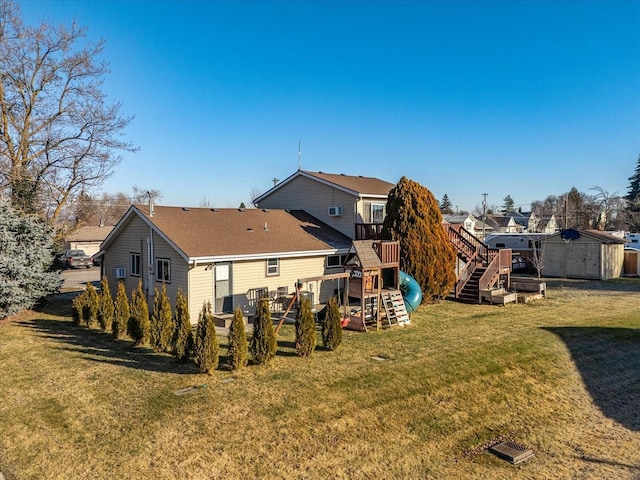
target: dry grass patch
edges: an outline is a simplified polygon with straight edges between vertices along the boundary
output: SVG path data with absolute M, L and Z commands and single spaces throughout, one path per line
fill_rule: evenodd
M 17 478 L 448 478 L 639 478 L 640 424 L 637 406 L 640 402 L 640 281 L 614 282 L 554 282 L 545 301 L 501 307 L 464 305 L 447 302 L 423 307 L 414 315 L 412 326 L 368 334 L 347 332 L 338 352 L 316 351 L 310 359 L 295 356 L 293 327 L 285 326 L 279 337 L 278 356 L 269 367 L 249 367 L 237 374 L 220 369 L 212 375 L 198 375 L 194 366 L 178 364 L 170 357 L 114 339 L 106 333 L 73 326 L 63 305 L 48 305 L 48 313 L 37 313 L 0 325 L 0 432 L 0 470 Z M 505 436 L 535 449 L 536 457 L 515 467 L 484 452 L 482 447 Z M 180 396 L 175 393 L 188 387 L 200 387 Z

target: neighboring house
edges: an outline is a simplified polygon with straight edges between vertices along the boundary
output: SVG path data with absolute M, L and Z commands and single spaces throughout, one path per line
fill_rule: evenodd
M 389 191 L 396 185 L 376 178 L 299 170 L 253 201 L 258 208 L 303 210 L 352 239 L 379 239 L 386 214 L 386 204 Z
M 537 227 L 537 232 L 540 233 L 552 234 L 558 231 L 557 221 L 554 214 L 549 217 L 544 217 L 539 220 Z
M 66 244 L 65 249 L 72 250 L 83 250 L 86 255 L 93 256 L 99 252 L 101 244 L 112 230 L 114 226 L 84 226 L 77 229 L 66 236 Z
M 141 280 L 152 309 L 155 290 L 165 285 L 173 306 L 179 289 L 187 296 L 191 321 L 195 323 L 204 303 L 211 302 L 214 313 L 229 313 L 239 306 L 248 317 L 255 312 L 255 291 L 260 288 L 274 293 L 280 288 L 292 293 L 299 278 L 340 272 L 351 245 L 351 239 L 302 211 L 254 209 L 229 209 L 131 206 L 101 246 L 102 274 L 107 276 L 114 296 L 119 281 L 123 281 L 129 294 Z M 324 301 L 334 293 L 330 282 L 323 282 L 318 301 Z
M 530 232 L 532 233 L 537 232 L 539 221 L 538 217 L 532 212 L 520 212 L 515 211 L 511 212 L 507 212 L 504 216 L 513 218 L 516 223 L 521 227 L 521 232 Z
M 553 277 L 578 278 L 603 280 L 620 277 L 623 271 L 625 240 L 615 236 L 596 230 L 577 230 L 569 229 L 547 236 L 543 242 L 543 264 L 542 275 Z
M 471 214 L 463 214 L 465 215 L 457 214 L 444 214 L 443 217 L 443 222 L 448 223 L 454 225 L 461 225 L 464 229 L 473 234 L 475 234 L 475 230 L 477 221 L 475 217 Z
M 504 215 L 499 215 L 495 214 L 493 215 L 487 215 L 486 223 L 493 227 L 493 233 L 520 233 L 524 231 L 524 227 L 518 223 L 516 221 L 512 216 Z

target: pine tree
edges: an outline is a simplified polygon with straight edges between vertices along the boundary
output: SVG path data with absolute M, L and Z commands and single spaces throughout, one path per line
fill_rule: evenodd
M 111 332 L 114 319 L 114 304 L 108 281 L 106 276 L 103 276 L 101 280 L 101 284 L 100 303 L 98 313 L 98 320 L 101 327 L 104 331 Z
M 626 200 L 626 212 L 628 219 L 628 229 L 632 232 L 636 232 L 640 231 L 640 157 L 639 155 L 634 173 L 629 179 L 630 183 L 627 195 L 623 198 Z
M 443 215 L 452 214 L 454 213 L 452 206 L 453 208 L 453 206 L 446 192 L 443 196 L 441 201 L 439 205 L 440 210 Z
M 256 315 L 254 321 L 254 327 L 249 349 L 253 360 L 256 364 L 261 365 L 268 363 L 275 356 L 276 350 L 276 340 L 272 322 L 270 316 L 269 304 L 267 298 L 261 298 L 258 302 L 258 306 L 256 310 Z
M 218 353 L 219 349 L 213 316 L 211 312 L 211 304 L 206 302 L 199 316 L 196 333 L 194 360 L 201 373 L 211 373 L 218 367 Z
M 159 293 L 157 287 L 154 292 L 154 302 L 150 320 L 150 344 L 155 353 L 162 351 L 160 336 L 161 336 L 160 331 L 161 330 L 160 323 L 160 302 L 161 302 Z
M 300 307 L 297 312 L 295 325 L 296 339 L 296 352 L 301 356 L 306 357 L 311 355 L 315 349 L 316 341 L 316 330 L 314 316 L 311 310 L 311 304 L 309 298 L 303 297 L 300 303 Z
M 89 327 L 96 327 L 98 323 L 99 297 L 92 283 L 88 282 L 84 293 L 85 299 L 82 311 L 83 323 Z
M 327 310 L 324 321 L 322 335 L 323 341 L 323 345 L 326 349 L 335 350 L 339 347 L 342 341 L 342 329 L 341 318 L 338 303 L 335 297 L 332 297 L 327 304 Z
M 48 271 L 53 259 L 53 233 L 34 215 L 27 215 L 13 209 L 4 198 L 0 198 L 0 319 L 32 307 L 39 299 L 58 290 L 61 284 L 61 279 L 57 272 Z M 0 159 L 4 155 L 0 153 Z
M 248 358 L 248 345 L 243 317 L 241 309 L 237 307 L 234 313 L 234 316 L 229 329 L 228 340 L 229 345 L 228 354 L 228 359 L 227 363 L 232 370 L 237 370 L 242 368 L 247 364 Z
M 115 314 L 113 326 L 113 333 L 116 339 L 122 339 L 126 336 L 130 314 L 130 307 L 124 283 L 121 280 L 118 284 L 118 288 L 115 303 Z
M 144 292 L 141 279 L 138 283 L 138 287 L 132 292 L 131 301 L 130 324 L 129 333 L 134 341 L 134 345 L 144 345 L 149 343 L 150 335 L 150 322 L 148 305 L 145 293 Z
M 155 292 L 153 313 L 151 319 L 151 344 L 155 352 L 171 352 L 173 348 L 172 342 L 175 330 L 172 312 L 165 285 L 163 284 L 160 293 L 156 288 Z
M 503 214 L 507 214 L 513 212 L 515 209 L 515 203 L 511 196 L 507 195 L 503 200 L 503 205 L 501 211 Z
M 442 218 L 437 202 L 430 191 L 415 181 L 402 177 L 398 184 L 389 192 L 387 204 L 387 214 L 383 227 L 383 238 L 400 241 L 400 268 L 415 279 L 423 289 L 423 298 L 428 301 L 444 296 L 449 293 L 455 282 L 455 270 L 456 254 L 442 225 Z
M 173 350 L 177 359 L 182 362 L 188 361 L 193 348 L 193 338 L 188 307 L 187 300 L 181 290 L 179 290 L 176 299 L 175 324 L 175 331 L 172 350 Z

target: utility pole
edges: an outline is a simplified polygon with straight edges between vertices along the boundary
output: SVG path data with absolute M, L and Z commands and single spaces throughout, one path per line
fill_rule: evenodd
M 483 199 L 483 216 L 482 237 L 483 243 L 485 239 L 486 213 L 486 199 L 488 194 L 486 193 L 482 193 Z

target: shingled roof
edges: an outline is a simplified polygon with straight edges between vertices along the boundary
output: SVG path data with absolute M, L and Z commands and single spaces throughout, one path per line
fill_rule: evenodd
M 371 197 L 386 198 L 391 190 L 395 185 L 391 183 L 372 177 L 356 176 L 299 170 L 254 200 L 257 205 L 261 200 L 288 183 L 298 177 L 305 177 L 347 192 L 356 197 Z
M 151 217 L 148 206 L 132 206 L 121 222 L 123 225 L 132 214 L 140 216 L 188 259 L 214 257 L 253 257 L 265 255 L 320 252 L 325 252 L 349 248 L 351 242 L 349 238 L 336 230 L 302 211 L 289 212 L 284 210 L 191 208 L 155 206 Z M 103 246 L 104 250 L 119 229 L 118 224 Z

